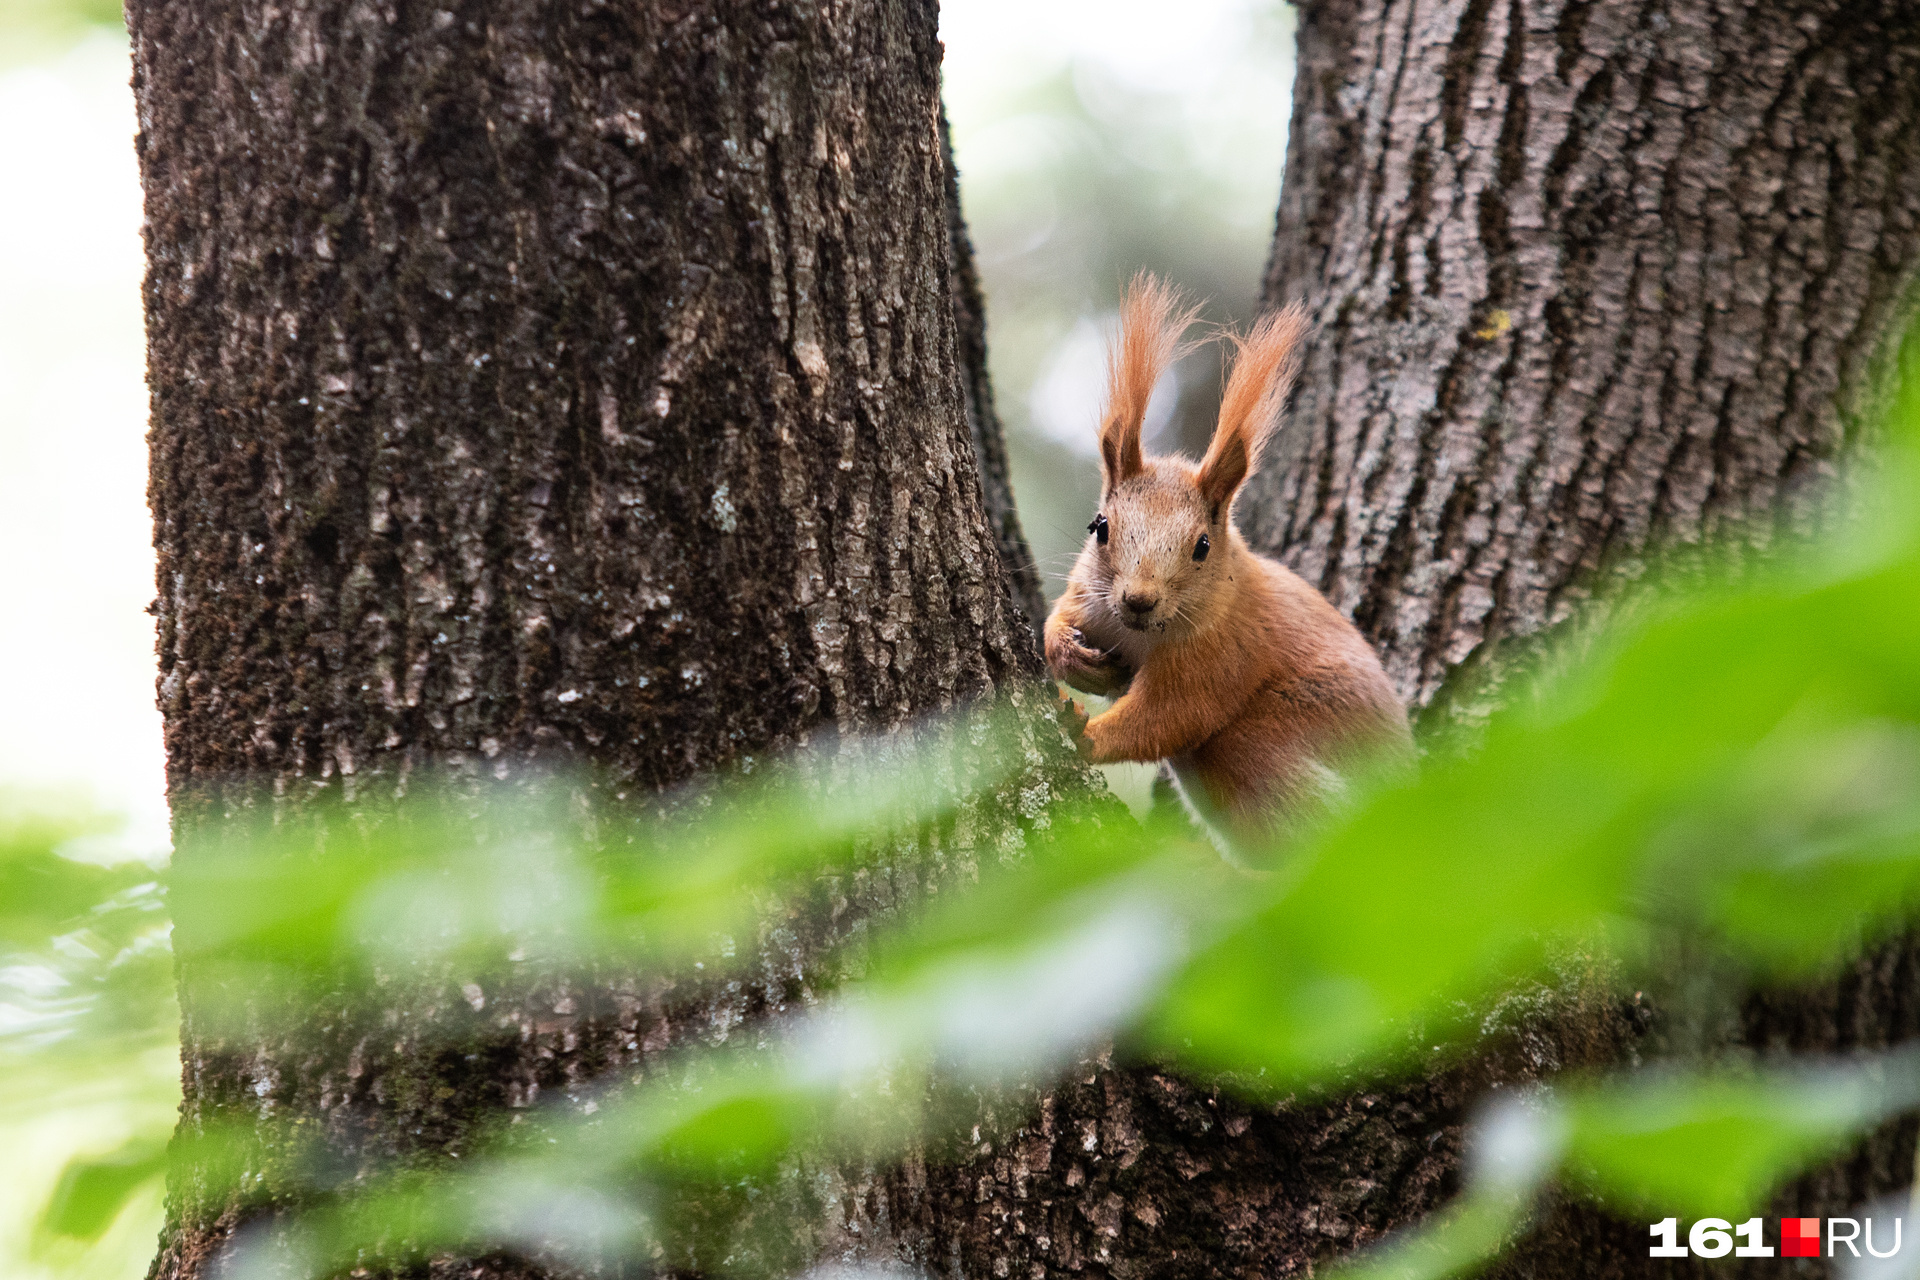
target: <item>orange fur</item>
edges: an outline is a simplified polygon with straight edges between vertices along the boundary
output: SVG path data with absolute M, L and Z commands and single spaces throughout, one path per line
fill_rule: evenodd
M 1184 303 L 1178 292 L 1142 271 L 1130 283 L 1122 301 L 1120 333 L 1109 352 L 1107 406 L 1099 431 L 1104 481 L 1108 489 L 1137 475 L 1144 464 L 1140 434 L 1153 389 L 1170 364 L 1184 353 L 1183 335 L 1193 322 L 1197 309 Z
M 1140 453 L 1138 421 L 1155 378 L 1174 353 L 1191 313 L 1178 311 L 1172 293 L 1143 275 L 1131 287 L 1111 363 L 1113 373 L 1102 431 L 1106 541 L 1091 535 L 1045 628 L 1046 657 L 1055 675 L 1078 690 L 1120 697 L 1086 725 L 1086 746 L 1095 762 L 1170 760 L 1195 806 L 1223 821 L 1230 835 L 1253 835 L 1313 810 L 1359 754 L 1383 747 L 1404 752 L 1412 746 L 1405 713 L 1375 654 L 1354 626 L 1318 592 L 1283 566 L 1252 551 L 1231 523 L 1232 498 L 1255 466 L 1291 387 L 1307 322 L 1297 307 L 1268 316 L 1238 346 L 1213 440 L 1202 463 Z M 1203 535 L 1209 550 L 1195 560 Z
M 1262 319 L 1245 339 L 1233 334 L 1237 353 L 1223 394 L 1217 428 L 1197 477 L 1200 491 L 1212 503 L 1227 503 L 1244 480 L 1257 466 L 1266 442 L 1276 426 L 1297 375 L 1299 345 L 1308 327 L 1304 310 L 1295 303 Z

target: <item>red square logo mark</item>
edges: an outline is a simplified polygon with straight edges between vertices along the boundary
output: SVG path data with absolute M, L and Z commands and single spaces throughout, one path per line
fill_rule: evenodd
M 1820 1219 L 1815 1217 L 1781 1219 L 1781 1248 L 1780 1253 L 1782 1257 L 1818 1257 L 1820 1242 Z

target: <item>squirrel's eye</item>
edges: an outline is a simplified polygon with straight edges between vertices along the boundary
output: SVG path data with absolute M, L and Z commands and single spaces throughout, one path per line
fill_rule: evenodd
M 1103 514 L 1097 514 L 1088 527 L 1088 531 L 1094 534 L 1099 545 L 1107 545 L 1109 533 L 1107 520 Z
M 1193 552 L 1193 560 L 1197 562 L 1205 560 L 1210 549 L 1210 540 L 1206 534 L 1201 534 Z

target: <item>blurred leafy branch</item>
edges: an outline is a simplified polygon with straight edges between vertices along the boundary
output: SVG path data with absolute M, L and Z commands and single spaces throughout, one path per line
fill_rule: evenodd
M 10 1084 L 0 1099 L 0 1124 L 17 1124 L 50 1112 L 106 1101 L 139 1101 L 150 1125 L 116 1152 L 74 1163 L 63 1175 L 42 1218 L 45 1234 L 91 1240 L 103 1234 L 123 1205 L 162 1173 L 167 1123 L 172 1119 L 172 1071 L 156 1074 L 150 1067 L 156 1056 L 172 1057 L 177 1025 L 167 918 L 158 870 L 141 860 L 105 864 L 85 859 L 90 840 L 112 825 L 72 804 L 49 808 L 24 795 L 0 792 L 0 1073 Z
M 1567 983 L 1567 957 L 1603 957 L 1572 981 L 1642 981 L 1680 939 L 1755 982 L 1813 976 L 1910 921 L 1920 871 L 1920 416 L 1908 403 L 1848 514 L 1826 536 L 1730 581 L 1670 590 L 1494 719 L 1469 750 L 1437 743 L 1419 779 L 1364 786 L 1350 807 L 1241 870 L 1176 826 L 1135 827 L 1045 796 L 1025 805 L 1034 838 L 979 866 L 949 867 L 920 907 L 822 936 L 830 961 L 810 969 L 813 995 L 747 1047 L 689 1047 L 639 1082 L 607 1081 L 591 1107 L 546 1107 L 526 1125 L 505 1122 L 460 1166 L 396 1171 L 274 1233 L 241 1237 L 239 1266 L 320 1275 L 363 1259 L 482 1248 L 590 1257 L 651 1249 L 703 1193 L 777 1176 L 797 1160 L 876 1160 L 964 1121 L 982 1091 L 1021 1089 L 1102 1052 L 1166 1062 L 1262 1100 L 1318 1090 L 1472 1051 L 1489 1001 L 1525 982 Z M 567 786 L 480 802 L 464 791 L 426 795 L 380 820 L 345 812 L 270 827 L 224 824 L 182 851 L 169 885 L 182 959 L 210 990 L 237 991 L 236 1030 L 276 987 L 360 982 L 367 1001 L 467 981 L 511 985 L 518 965 L 559 973 L 611 963 L 722 975 L 750 963 L 755 923 L 815 897 L 822 878 L 882 866 L 905 841 L 930 858 L 986 794 L 1022 787 L 1032 746 L 988 710 L 899 742 L 855 744 L 839 758 L 707 794 L 671 820 L 577 819 Z M 1920 1101 L 1920 1060 L 1911 1047 L 1835 1061 L 1745 1061 L 1570 1079 L 1492 1101 L 1476 1127 L 1465 1192 L 1431 1222 L 1350 1264 L 1365 1273 L 1416 1280 L 1475 1267 L 1518 1235 L 1543 1187 L 1569 1185 L 1618 1205 L 1713 1215 L 1754 1209 L 1782 1179 Z M 0 1053 L 55 1080 L 78 1053 L 100 1070 L 167 1023 L 160 901 L 149 876 L 63 859 L 60 829 L 16 823 L 0 835 L 0 942 L 16 954 Z M 69 1171 L 45 1218 L 49 1232 L 96 1233 L 159 1163 L 155 1136 Z M 246 1175 L 248 1134 L 201 1130 L 178 1156 Z

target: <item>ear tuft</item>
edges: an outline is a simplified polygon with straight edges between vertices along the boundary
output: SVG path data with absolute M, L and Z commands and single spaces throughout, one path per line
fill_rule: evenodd
M 1237 351 L 1225 389 L 1215 434 L 1196 478 L 1202 495 L 1215 507 L 1230 503 L 1239 486 L 1254 469 L 1290 394 L 1298 371 L 1300 343 L 1309 326 L 1304 310 L 1295 303 L 1260 320 L 1245 338 L 1233 337 Z
M 1144 271 L 1132 279 L 1122 300 L 1119 332 L 1109 349 L 1107 402 L 1101 422 L 1100 441 L 1104 487 L 1108 491 L 1144 470 L 1141 434 L 1144 416 L 1154 387 L 1168 366 L 1185 352 L 1183 336 L 1199 309 L 1185 302 L 1178 291 Z

